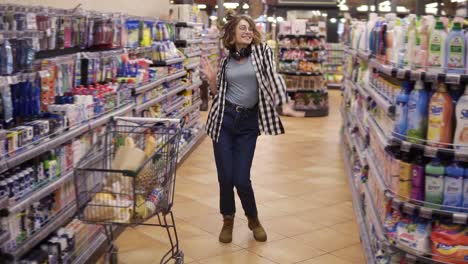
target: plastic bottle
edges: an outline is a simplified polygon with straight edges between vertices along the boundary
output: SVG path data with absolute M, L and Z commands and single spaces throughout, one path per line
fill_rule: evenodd
M 428 125 L 427 138 L 429 146 L 438 147 L 448 147 L 448 144 L 452 144 L 452 124 L 453 106 L 452 99 L 447 92 L 446 85 L 443 83 L 439 83 L 437 91 L 433 95 L 430 101 L 429 106 L 429 112 Z
M 425 178 L 425 166 L 423 153 L 417 152 L 416 151 L 414 161 L 412 165 L 412 171 L 411 194 L 411 199 L 417 201 L 422 201 L 424 200 Z
M 468 49 L 468 30 L 465 34 L 465 43 L 467 43 L 466 47 L 464 48 Z M 468 50 L 465 50 L 465 62 L 468 62 Z M 466 73 L 468 73 L 468 67 L 466 67 Z
M 398 58 L 397 63 L 399 68 L 403 68 L 405 65 L 405 58 L 407 45 L 408 37 L 407 39 L 407 34 L 408 26 L 406 21 L 405 19 L 402 23 L 401 30 L 401 38 L 398 53 Z
M 424 88 L 422 81 L 417 81 L 414 88 L 409 96 L 408 105 L 408 122 L 407 137 L 407 141 L 415 143 L 421 143 L 420 140 L 425 140 L 426 138 L 427 120 L 428 112 L 429 94 Z
M 464 169 L 455 162 L 447 167 L 444 179 L 444 196 L 443 203 L 444 207 L 443 208 L 444 210 L 457 211 L 457 210 L 450 207 L 462 207 L 463 201 L 463 187 L 464 173 Z
M 394 132 L 396 137 L 401 139 L 405 138 L 407 133 L 408 119 L 408 110 L 409 92 L 411 87 L 409 82 L 405 81 L 402 85 L 402 88 L 399 94 L 397 95 L 396 100 L 395 123 Z
M 413 66 L 414 62 L 414 55 L 416 47 L 416 34 L 417 36 L 416 27 L 416 20 L 414 16 L 410 16 L 409 18 L 409 22 L 408 29 L 406 35 L 407 33 L 406 39 L 407 37 L 406 48 L 405 60 L 404 64 L 410 68 Z
M 466 58 L 466 44 L 465 37 L 462 30 L 461 23 L 455 22 L 452 27 L 452 31 L 448 34 L 445 45 L 446 50 L 445 63 L 445 68 L 447 69 L 447 73 L 463 74 L 465 72 Z
M 463 151 L 468 153 L 468 85 L 466 85 L 464 94 L 458 101 L 456 105 L 455 113 L 456 121 L 456 127 L 453 141 L 455 149 Z
M 411 197 L 412 177 L 412 170 L 411 157 L 410 153 L 406 152 L 407 151 L 402 151 L 400 163 L 400 172 L 399 183 L 398 194 L 403 200 L 407 200 Z
M 415 51 L 415 57 L 414 64 L 416 68 L 421 69 L 425 69 L 427 65 L 428 49 L 428 22 L 426 18 L 423 18 L 419 23 L 417 29 L 418 27 L 418 34 L 416 40 L 416 45 L 417 47 Z
M 385 20 L 381 22 L 381 25 L 378 32 L 377 31 L 378 34 L 377 59 L 383 62 L 384 63 L 386 63 L 386 59 L 387 41 L 386 42 L 387 34 L 387 23 Z
M 395 34 L 396 14 L 391 13 L 393 14 L 386 14 L 387 24 L 386 38 L 385 40 L 386 46 L 385 59 L 386 63 L 391 63 L 393 62 L 394 42 L 395 38 Z
M 427 164 L 425 170 L 425 202 L 427 202 L 427 207 L 438 208 L 442 205 L 444 196 L 444 180 L 445 168 L 440 162 L 439 158 L 434 158 L 431 163 Z
M 437 21 L 436 24 L 435 29 L 433 30 L 429 40 L 429 51 L 428 62 L 429 72 L 440 73 L 444 72 L 443 66 L 445 65 L 445 58 L 446 54 L 445 43 L 445 39 L 448 37 L 443 24 L 441 21 Z
M 391 54 L 391 58 L 389 58 L 389 60 L 392 64 L 396 65 L 398 62 L 398 58 L 399 50 L 402 46 L 402 41 L 404 41 L 404 37 L 403 39 L 402 34 L 401 20 L 398 18 L 395 19 L 395 24 L 393 30 L 393 34 Z

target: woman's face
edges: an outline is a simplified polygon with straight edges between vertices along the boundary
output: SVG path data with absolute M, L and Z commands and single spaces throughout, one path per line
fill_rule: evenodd
M 241 47 L 250 45 L 252 43 L 253 37 L 253 29 L 246 20 L 241 20 L 238 24 L 236 28 L 235 34 L 236 36 L 235 40 L 237 45 L 241 46 Z

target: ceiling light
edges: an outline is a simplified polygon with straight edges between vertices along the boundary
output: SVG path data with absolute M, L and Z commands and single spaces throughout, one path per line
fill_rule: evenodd
M 224 7 L 228 9 L 234 9 L 238 7 L 239 5 L 239 3 L 235 3 L 229 2 L 228 3 L 224 3 Z
M 346 5 L 340 5 L 342 6 L 338 6 L 340 7 L 340 11 L 349 11 L 349 7 Z
M 391 5 L 391 2 L 387 0 L 387 1 L 382 2 L 378 5 Z
M 425 5 L 427 9 L 428 8 L 434 8 L 438 6 L 438 3 L 436 2 L 432 2 L 434 3 L 430 3 Z
M 329 15 L 327 13 L 323 13 L 322 16 L 323 17 L 327 17 Z
M 211 21 L 212 20 L 213 22 L 213 20 L 217 20 L 217 16 L 211 16 L 209 17 Z
M 373 6 L 370 6 L 370 9 L 372 12 L 376 10 L 376 9 L 375 5 L 371 5 Z
M 357 6 L 357 11 L 362 12 L 367 12 L 369 9 L 367 5 L 362 5 L 358 7 Z
M 379 6 L 379 11 L 384 12 L 390 12 L 391 10 L 391 6 Z
M 278 22 L 283 22 L 284 20 L 284 18 L 282 17 L 277 17 L 276 20 Z
M 270 22 L 276 21 L 275 20 L 275 18 L 273 17 L 267 17 L 267 21 Z
M 446 12 L 445 11 L 441 11 L 441 14 L 444 16 L 446 16 Z
M 330 21 L 332 23 L 336 23 L 337 21 L 337 19 L 335 18 L 331 18 Z
M 425 11 L 427 14 L 437 14 L 437 10 L 439 9 L 436 8 L 426 8 Z
M 198 4 L 198 9 L 205 9 L 208 7 L 204 4 Z
M 396 8 L 396 12 L 401 13 L 407 13 L 409 12 L 409 8 L 408 10 L 405 6 L 397 6 Z
M 345 18 L 341 18 L 340 21 L 341 23 L 345 23 L 346 21 L 346 19 Z
M 215 9 L 218 9 L 218 5 L 215 5 Z
M 246 3 L 241 7 L 244 9 L 249 9 L 249 5 Z
M 226 23 L 227 21 L 227 19 L 225 18 L 223 18 L 223 22 Z

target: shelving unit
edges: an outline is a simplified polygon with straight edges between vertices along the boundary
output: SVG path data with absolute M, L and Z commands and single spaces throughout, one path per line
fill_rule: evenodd
M 430 158 L 435 154 L 439 155 L 463 157 L 467 154 L 452 149 L 436 148 L 409 142 L 404 139 L 394 137 L 393 133 L 389 127 L 393 127 L 393 123 L 385 123 L 393 120 L 395 113 L 395 105 L 367 81 L 361 77 L 366 75 L 359 71 L 367 67 L 358 67 L 362 63 L 369 65 L 369 72 L 374 70 L 391 77 L 403 80 L 417 80 L 450 82 L 463 83 L 464 79 L 463 75 L 455 77 L 440 74 L 435 78 L 424 79 L 425 74 L 406 70 L 397 69 L 391 66 L 382 64 L 374 59 L 369 59 L 369 54 L 363 51 L 354 51 L 346 48 L 346 54 L 352 63 L 347 65 L 352 68 L 354 72 L 348 72 L 347 78 L 344 82 L 344 104 L 352 106 L 342 110 L 344 128 L 343 140 L 349 142 L 350 148 L 356 150 L 356 157 L 360 166 L 368 169 L 365 183 L 362 183 L 362 190 L 368 210 L 364 212 L 369 220 L 367 224 L 377 235 L 376 246 L 386 252 L 398 252 L 410 263 L 425 263 L 438 264 L 446 262 L 432 259 L 430 252 L 417 252 L 397 242 L 390 241 L 383 226 L 382 219 L 382 213 L 389 214 L 385 209 L 391 208 L 392 212 L 399 211 L 402 215 L 418 217 L 427 221 L 442 220 L 449 223 L 462 225 L 468 225 L 468 213 L 460 211 L 450 211 L 439 208 L 428 207 L 425 202 L 415 201 L 400 196 L 392 190 L 386 180 L 390 177 L 382 166 L 381 156 L 374 153 L 375 149 L 389 151 L 390 147 L 395 148 L 419 150 Z M 364 145 L 347 133 L 347 130 L 370 138 L 369 145 Z M 365 104 L 361 106 L 368 116 L 364 120 L 355 113 L 355 105 Z M 343 150 L 345 163 L 349 164 L 350 153 Z M 385 207 L 374 202 L 378 200 L 385 203 Z M 355 207 L 356 213 L 362 213 L 359 208 Z M 351 188 L 354 193 L 355 186 L 350 183 Z
M 327 43 L 325 46 L 326 50 L 325 63 L 323 64 L 324 70 L 325 79 L 327 83 L 327 87 L 330 88 L 340 89 L 342 87 L 344 78 L 343 67 L 344 49 L 342 44 L 332 43 Z
M 283 75 L 287 88 L 287 92 L 294 101 L 294 107 L 296 111 L 304 111 L 306 117 L 320 117 L 328 115 L 328 96 L 327 87 L 324 80 L 323 65 L 324 45 L 323 38 L 317 34 L 302 35 L 280 34 L 278 38 L 278 44 L 279 48 L 278 57 L 278 72 Z

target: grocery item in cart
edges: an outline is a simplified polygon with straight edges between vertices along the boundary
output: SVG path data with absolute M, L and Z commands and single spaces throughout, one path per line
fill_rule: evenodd
M 115 195 L 111 193 L 105 192 L 101 192 L 96 194 L 84 211 L 84 215 L 86 219 L 98 222 L 112 221 L 115 222 L 128 223 L 131 216 L 132 200 L 126 199 L 120 195 Z
M 434 254 L 433 259 L 447 262 L 457 264 L 467 263 L 468 259 L 468 228 L 467 226 L 452 224 L 446 224 L 439 222 L 434 223 L 433 231 L 431 236 L 432 242 L 432 253 Z

